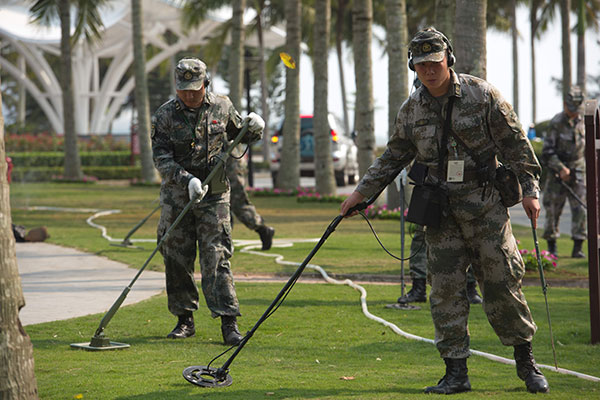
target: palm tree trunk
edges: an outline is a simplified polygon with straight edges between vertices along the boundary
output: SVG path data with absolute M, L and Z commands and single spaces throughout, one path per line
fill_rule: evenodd
M 456 7 L 455 32 L 455 43 L 454 48 L 457 60 L 455 69 L 458 72 L 470 74 L 486 80 L 486 16 L 487 0 L 456 0 Z
M 516 0 L 511 0 L 510 18 L 511 24 L 512 48 L 513 58 L 512 56 L 513 66 L 513 107 L 516 113 L 519 114 L 519 73 L 518 68 L 519 64 L 518 55 L 518 33 L 516 19 Z
M 352 8 L 353 40 L 353 46 L 356 90 L 355 125 L 357 140 L 359 171 L 360 176 L 364 175 L 369 166 L 373 163 L 375 154 L 374 113 L 371 47 L 373 13 L 371 0 L 354 0 Z
M 456 0 L 435 0 L 434 22 L 437 29 L 445 34 L 448 39 L 452 41 L 454 34 L 454 23 L 456 4 Z
M 572 83 L 571 58 L 570 29 L 570 18 L 571 0 L 560 0 L 561 24 L 562 46 L 562 62 L 563 66 L 562 85 L 563 99 L 564 101 Z
M 537 32 L 538 23 L 537 16 L 537 4 L 531 1 L 530 10 L 530 47 L 531 69 L 531 79 L 532 91 L 531 95 L 532 103 L 532 123 L 535 124 L 537 119 L 536 110 L 537 105 L 536 86 L 536 73 L 535 69 L 536 65 L 535 48 L 535 39 Z
M 265 52 L 263 28 L 263 20 L 262 15 L 264 7 L 264 0 L 260 0 L 258 3 L 257 16 L 257 31 L 259 46 L 259 67 L 260 77 L 261 99 L 261 106 L 262 116 L 265 122 L 265 128 L 263 132 L 262 148 L 263 160 L 268 162 L 270 158 L 270 142 L 269 119 L 268 93 L 267 88 L 268 83 L 267 78 L 265 58 Z
M 72 180 L 79 180 L 83 178 L 83 174 L 81 168 L 81 162 L 78 150 L 77 138 L 77 134 L 75 130 L 74 107 L 74 94 L 72 84 L 72 55 L 70 31 L 70 0 L 59 0 L 59 11 L 61 26 L 61 80 L 63 115 L 63 120 L 65 147 L 64 178 Z
M 151 141 L 149 132 L 150 122 L 148 91 L 145 67 L 146 63 L 145 51 L 142 33 L 142 8 L 140 0 L 131 0 L 132 25 L 135 79 L 135 101 L 137 112 L 137 133 L 140 146 L 141 172 L 143 181 L 149 183 L 158 181 L 158 173 L 154 166 L 152 156 Z
M 22 290 L 15 251 L 15 240 L 12 232 L 9 188 L 7 180 L 7 164 L 5 160 L 4 129 L 4 121 L 2 113 L 2 99 L 0 93 L 0 211 L 0 273 L 0 343 L 0 399 L 15 400 L 21 400 L 38 399 L 37 386 L 34 370 L 33 348 L 30 338 L 23 328 L 19 316 L 19 311 L 25 304 L 25 300 Z
M 395 119 L 401 105 L 408 96 L 408 87 L 407 80 L 408 70 L 407 65 L 408 59 L 405 45 L 408 43 L 408 34 L 406 8 L 406 0 L 386 0 L 386 28 L 388 63 L 388 137 L 390 138 L 394 134 L 395 126 Z M 396 208 L 400 206 L 400 194 L 395 185 L 396 184 L 390 184 L 387 189 L 387 203 L 389 208 Z
M 580 86 L 585 94 L 586 80 L 586 76 L 585 57 L 586 59 L 585 42 L 586 19 L 585 12 L 585 0 L 579 0 L 578 5 L 577 45 L 577 85 Z
M 243 16 L 246 5 L 246 0 L 238 0 L 233 2 L 232 30 L 231 33 L 231 49 L 229 63 L 229 75 L 230 91 L 229 96 L 235 108 L 239 111 L 241 110 L 241 103 L 243 91 L 244 56 L 244 44 L 245 40 Z
M 314 41 L 313 46 L 314 94 L 314 107 L 313 116 L 315 148 L 315 168 L 316 192 L 325 195 L 335 195 L 336 191 L 334 176 L 333 161 L 331 155 L 331 137 L 328 119 L 328 45 L 329 41 L 331 13 L 330 0 L 322 0 L 315 3 Z
M 287 0 L 285 3 L 285 13 L 287 22 L 286 27 L 286 49 L 288 53 L 296 62 L 296 68 L 286 68 L 285 117 L 285 122 L 283 128 L 283 143 L 280 157 L 281 159 L 280 168 L 277 179 L 276 187 L 286 189 L 295 189 L 299 184 L 299 175 L 300 171 L 299 167 L 300 157 L 299 150 L 300 128 L 299 83 L 300 54 L 301 32 L 300 18 L 301 10 L 301 0 Z
M 348 106 L 345 83 L 344 72 L 343 45 L 343 31 L 346 9 L 348 4 L 348 0 L 338 0 L 337 16 L 336 23 L 336 50 L 338 65 L 340 84 L 340 88 L 342 100 L 344 127 L 346 132 L 350 132 L 350 124 L 349 119 Z

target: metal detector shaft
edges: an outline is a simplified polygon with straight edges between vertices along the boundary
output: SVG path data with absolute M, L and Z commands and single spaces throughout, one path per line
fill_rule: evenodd
M 259 327 L 269 316 L 278 303 L 300 276 L 310 261 L 322 246 L 330 235 L 334 232 L 336 228 L 343 219 L 344 215 L 338 215 L 330 224 L 317 244 L 297 269 L 287 282 L 267 309 L 253 327 L 244 337 L 228 360 L 216 372 L 217 378 L 222 378 L 226 376 L 230 365 Z M 368 201 L 359 204 L 351 208 L 346 215 L 350 215 L 355 211 L 362 211 L 376 199 L 381 192 L 379 192 Z
M 171 232 L 179 223 L 187 213 L 194 203 L 203 199 L 196 197 L 190 200 L 182 211 L 164 234 L 159 242 L 146 261 L 129 284 L 124 290 L 102 319 L 96 331 L 95 336 L 103 335 L 104 330 L 127 296 L 133 285 L 139 277 Z M 223 155 L 219 159 L 216 165 L 210 172 L 203 184 L 209 183 L 227 160 L 233 150 L 241 141 L 248 129 L 248 123 L 246 122 L 234 140 Z
M 547 295 L 547 285 L 545 279 L 541 257 L 539 249 L 539 245 L 536 230 L 535 231 L 533 220 L 531 220 L 531 224 L 535 246 L 536 255 L 537 259 L 540 276 L 541 284 L 544 296 L 547 316 L 549 327 L 549 331 L 551 342 L 555 367 L 558 371 L 558 369 L 555 346 L 551 323 L 549 307 Z
M 405 289 L 404 268 L 405 254 L 404 250 L 405 244 L 405 221 L 404 210 L 405 206 L 404 195 L 405 197 L 404 188 L 404 183 L 402 178 L 400 178 L 400 188 L 399 192 L 400 196 L 400 208 L 401 214 L 400 212 L 401 226 L 401 297 L 405 296 Z
M 571 195 L 574 199 L 578 202 L 587 210 L 587 205 L 574 191 L 568 184 L 561 179 L 559 175 L 555 174 L 556 179 L 557 179 L 560 183 Z

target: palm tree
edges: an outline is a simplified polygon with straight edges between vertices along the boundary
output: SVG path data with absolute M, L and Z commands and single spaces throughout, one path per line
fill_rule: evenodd
M 314 127 L 315 151 L 315 169 L 316 189 L 318 193 L 329 195 L 335 195 L 336 189 L 331 151 L 331 137 L 328 119 L 328 55 L 331 13 L 330 0 L 322 0 L 315 3 L 315 17 L 313 41 L 314 99 L 313 123 Z
M 386 0 L 385 5 L 387 11 L 386 16 L 386 37 L 388 61 L 388 138 L 394 134 L 395 120 L 398 111 L 401 105 L 408 96 L 408 87 L 407 83 L 408 69 L 407 65 L 408 59 L 406 49 L 406 43 L 408 43 L 408 33 L 406 7 L 406 0 Z M 400 198 L 399 193 L 394 184 L 388 186 L 387 193 L 387 203 L 389 208 L 395 208 L 400 206 Z
M 344 128 L 348 133 L 350 130 L 349 116 L 348 109 L 348 101 L 347 103 L 344 73 L 343 42 L 345 37 L 344 32 L 346 17 L 349 1 L 347 0 L 337 0 L 336 17 L 336 21 L 335 25 L 336 29 L 335 36 L 335 43 L 338 65 L 343 112 Z
M 63 107 L 63 120 L 65 144 L 64 178 L 78 180 L 83 178 L 77 143 L 77 134 L 75 130 L 74 109 L 74 95 L 72 85 L 73 74 L 71 61 L 72 57 L 72 44 L 78 41 L 83 34 L 89 43 L 100 37 L 100 30 L 104 27 L 99 14 L 99 8 L 109 0 L 37 0 L 29 10 L 35 21 L 49 26 L 58 16 L 61 26 L 61 53 L 60 57 L 62 101 Z M 71 38 L 70 32 L 71 22 L 70 11 L 72 4 L 77 8 L 75 31 Z
M 37 386 L 34 369 L 33 347 L 29 336 L 25 333 L 19 318 L 19 311 L 25 304 L 25 299 L 23 295 L 15 251 L 15 241 L 11 226 L 11 217 L 9 188 L 7 180 L 7 165 L 5 161 L 4 130 L 4 121 L 2 111 L 2 98 L 0 93 L 0 206 L 2 213 L 0 220 L 0 293 L 2 293 L 2 305 L 0 309 L 0 345 L 3 360 L 0 364 L 0 399 L 38 399 Z
M 536 92 L 537 88 L 535 66 L 536 68 L 535 45 L 535 39 L 540 37 L 541 32 L 546 30 L 549 19 L 548 17 L 548 13 L 551 8 L 546 5 L 547 0 L 530 0 L 530 48 L 531 70 L 532 98 L 532 122 L 535 123 L 537 119 L 536 109 L 537 105 L 537 97 Z
M 571 0 L 563 0 L 559 2 L 560 4 L 561 21 L 562 53 L 562 64 L 563 68 L 562 83 L 563 100 L 566 100 L 566 97 L 571 85 L 572 81 L 571 58 L 570 29 L 570 20 Z
M 283 128 L 283 140 L 280 169 L 277 178 L 276 187 L 287 189 L 295 189 L 299 184 L 299 157 L 300 123 L 299 114 L 300 110 L 299 103 L 299 68 L 301 36 L 300 13 L 301 15 L 301 4 L 300 0 L 286 0 L 285 5 L 285 14 L 287 22 L 286 27 L 286 50 L 293 59 L 297 61 L 296 68 L 286 68 L 285 114 L 285 122 Z
M 510 10 L 511 35 L 512 43 L 512 48 L 513 76 L 513 107 L 518 116 L 519 112 L 519 79 L 518 68 L 519 64 L 518 59 L 518 48 L 517 44 L 518 36 L 518 31 L 517 27 L 516 16 L 517 0 L 510 0 L 509 4 Z
M 234 106 L 237 110 L 241 110 L 241 103 L 243 90 L 244 56 L 244 47 L 245 37 L 243 17 L 246 6 L 246 0 L 239 0 L 232 2 L 232 9 L 233 13 L 232 17 L 231 34 L 231 47 L 229 55 L 229 79 L 230 91 L 229 96 Z
M 352 8 L 353 38 L 353 46 L 356 92 L 355 123 L 357 138 L 359 173 L 361 177 L 374 160 L 375 152 L 374 115 L 371 48 L 372 36 L 373 8 L 371 0 L 354 0 Z
M 149 132 L 150 124 L 150 118 L 148 92 L 147 82 L 145 69 L 146 65 L 146 60 L 142 32 L 142 8 L 140 0 L 131 0 L 131 11 L 133 40 L 134 62 L 135 84 L 135 94 L 137 114 L 137 134 L 140 146 L 140 152 L 142 180 L 149 183 L 158 181 L 158 173 L 154 166 L 152 156 L 151 141 Z
M 454 36 L 454 20 L 455 16 L 456 0 L 436 0 L 435 3 L 434 19 L 435 27 L 440 31 L 444 33 L 450 41 Z
M 596 32 L 598 31 L 599 22 L 598 20 L 598 16 L 600 12 L 600 1 L 596 0 L 578 0 L 572 3 L 572 11 L 577 13 L 577 59 L 577 83 L 584 91 L 586 86 L 586 80 L 585 55 L 586 51 L 585 46 L 585 32 L 588 27 L 593 27 Z
M 485 79 L 486 79 L 486 28 L 487 30 L 486 16 L 487 0 L 456 0 L 455 41 L 454 49 L 457 61 L 455 68 L 457 72 L 466 73 Z

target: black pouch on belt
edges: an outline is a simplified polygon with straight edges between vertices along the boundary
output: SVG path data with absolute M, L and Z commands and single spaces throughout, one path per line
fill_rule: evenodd
M 443 214 L 448 202 L 448 196 L 445 189 L 436 185 L 424 184 L 422 185 L 415 185 L 410 202 L 407 215 L 406 220 L 423 226 L 436 227 L 440 226 Z
M 500 163 L 495 172 L 495 176 L 494 185 L 499 192 L 502 204 L 508 208 L 522 201 L 523 197 L 522 193 L 522 189 L 517 176 L 513 170 Z

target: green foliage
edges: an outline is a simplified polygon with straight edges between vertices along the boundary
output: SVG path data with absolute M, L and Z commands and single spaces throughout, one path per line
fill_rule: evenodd
M 520 253 L 522 257 L 525 264 L 525 269 L 528 271 L 538 271 L 538 262 L 536 252 L 535 250 L 520 249 Z M 557 258 L 553 255 L 547 251 L 543 250 L 540 253 L 540 257 L 543 269 L 546 271 L 554 269 L 557 267 Z
M 46 132 L 38 133 L 33 133 L 22 132 L 18 133 L 8 133 L 5 138 L 6 153 L 31 152 L 64 152 L 64 136 Z M 120 140 L 111 135 L 93 135 L 78 138 L 78 146 L 81 152 L 90 151 L 129 151 L 129 145 L 126 141 Z
M 41 182 L 60 179 L 65 169 L 61 166 L 54 166 L 52 167 L 15 167 L 12 171 L 12 180 L 16 182 Z M 119 166 L 83 166 L 82 169 L 84 174 L 101 180 L 106 179 L 131 179 L 138 178 L 141 174 L 141 167 L 137 166 L 130 166 L 123 165 Z
M 28 167 L 52 167 L 64 165 L 64 153 L 60 152 L 29 152 L 25 153 L 9 153 L 15 168 Z M 131 164 L 131 153 L 128 151 L 98 151 L 94 152 L 80 152 L 81 166 L 125 166 Z

